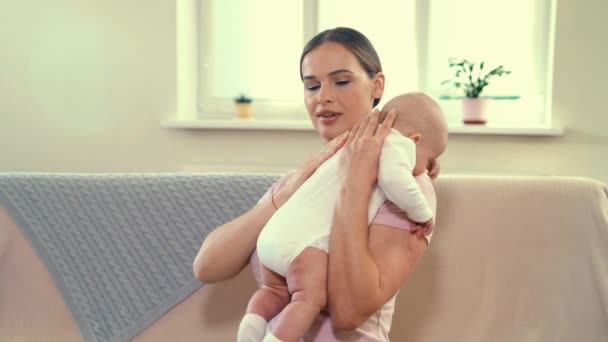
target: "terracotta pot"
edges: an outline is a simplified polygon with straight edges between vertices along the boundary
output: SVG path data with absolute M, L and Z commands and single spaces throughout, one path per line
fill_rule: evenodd
M 252 110 L 252 104 L 250 103 L 235 103 L 235 107 L 236 113 L 238 118 L 243 119 L 249 120 L 253 119 Z
M 487 98 L 465 98 L 462 100 L 462 104 L 463 122 L 466 124 L 485 124 L 487 121 L 486 114 Z

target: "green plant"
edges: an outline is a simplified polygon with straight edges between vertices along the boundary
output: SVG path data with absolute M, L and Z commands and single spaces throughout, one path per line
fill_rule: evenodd
M 484 71 L 485 62 L 482 61 L 476 68 L 476 63 L 471 62 L 466 59 L 449 58 L 449 64 L 450 68 L 455 69 L 455 79 L 442 81 L 442 85 L 447 84 L 451 84 L 454 88 L 458 88 L 462 89 L 468 98 L 477 98 L 488 84 L 491 77 L 496 76 L 508 75 L 512 72 L 504 69 L 502 65 L 497 67 L 486 73 Z
M 252 102 L 252 98 L 245 96 L 247 95 L 241 94 L 240 96 L 234 99 L 235 101 L 235 103 L 250 103 Z

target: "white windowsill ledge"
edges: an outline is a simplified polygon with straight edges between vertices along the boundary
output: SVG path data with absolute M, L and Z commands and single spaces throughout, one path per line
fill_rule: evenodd
M 249 130 L 253 131 L 260 130 L 264 131 L 273 130 L 296 131 L 313 131 L 312 125 L 309 121 L 299 120 L 242 120 L 237 118 L 229 120 L 214 119 L 202 120 L 169 119 L 161 122 L 161 127 L 172 129 L 192 129 L 215 130 Z M 449 130 L 449 134 L 478 135 L 503 135 L 526 136 L 559 136 L 563 135 L 563 129 L 558 127 L 509 127 L 486 125 L 450 125 Z
M 528 127 L 509 127 L 503 126 L 481 125 L 466 125 L 463 124 L 459 125 L 451 125 L 447 128 L 450 134 L 486 135 L 502 135 L 525 136 L 559 136 L 563 135 L 563 128 L 555 127 L 545 127 L 541 126 L 535 127 L 534 126 Z
M 207 120 L 195 119 L 186 120 L 180 119 L 172 119 L 166 120 L 161 123 L 161 126 L 165 128 L 180 129 L 194 129 L 217 130 L 280 130 L 313 131 L 313 126 L 309 121 L 301 120 L 262 120 L 258 119 L 250 120 L 239 119 L 238 118 L 225 120 L 219 119 L 205 119 Z

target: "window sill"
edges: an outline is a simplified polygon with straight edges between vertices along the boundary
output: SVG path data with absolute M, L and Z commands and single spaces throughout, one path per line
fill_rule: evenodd
M 173 129 L 193 129 L 216 130 L 267 130 L 306 131 L 313 131 L 314 129 L 311 123 L 306 120 L 264 120 L 256 119 L 248 120 L 235 118 L 233 119 L 208 119 L 204 120 L 198 119 L 190 119 L 186 120 L 180 119 L 172 119 L 166 120 L 161 123 L 161 127 Z
M 171 129 L 191 129 L 214 130 L 247 130 L 254 131 L 258 130 L 263 131 L 313 131 L 313 126 L 308 120 L 245 120 L 236 118 L 231 120 L 213 119 L 204 120 L 198 119 L 169 119 L 162 122 L 160 127 Z M 563 128 L 538 126 L 522 127 L 495 126 L 489 125 L 476 125 L 450 124 L 449 129 L 449 134 L 466 135 L 501 135 L 524 136 L 559 136 L 563 135 Z
M 560 127 L 532 126 L 525 127 L 501 126 L 498 125 L 494 126 L 490 124 L 486 125 L 463 125 L 465 124 L 456 125 L 450 124 L 448 130 L 450 134 L 481 135 L 501 135 L 524 136 L 559 136 L 563 135 L 564 130 Z

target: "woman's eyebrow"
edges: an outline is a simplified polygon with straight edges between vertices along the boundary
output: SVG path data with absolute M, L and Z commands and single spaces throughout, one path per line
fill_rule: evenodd
M 340 70 L 336 70 L 329 73 L 330 76 L 332 76 L 336 74 L 343 73 L 348 73 L 352 74 L 353 72 L 349 70 L 345 69 L 338 69 Z
M 348 73 L 352 74 L 353 72 L 349 70 L 345 69 L 339 69 L 329 73 L 328 75 L 331 76 L 341 73 Z M 317 78 L 313 75 L 307 75 L 303 77 L 303 80 L 313 80 Z

